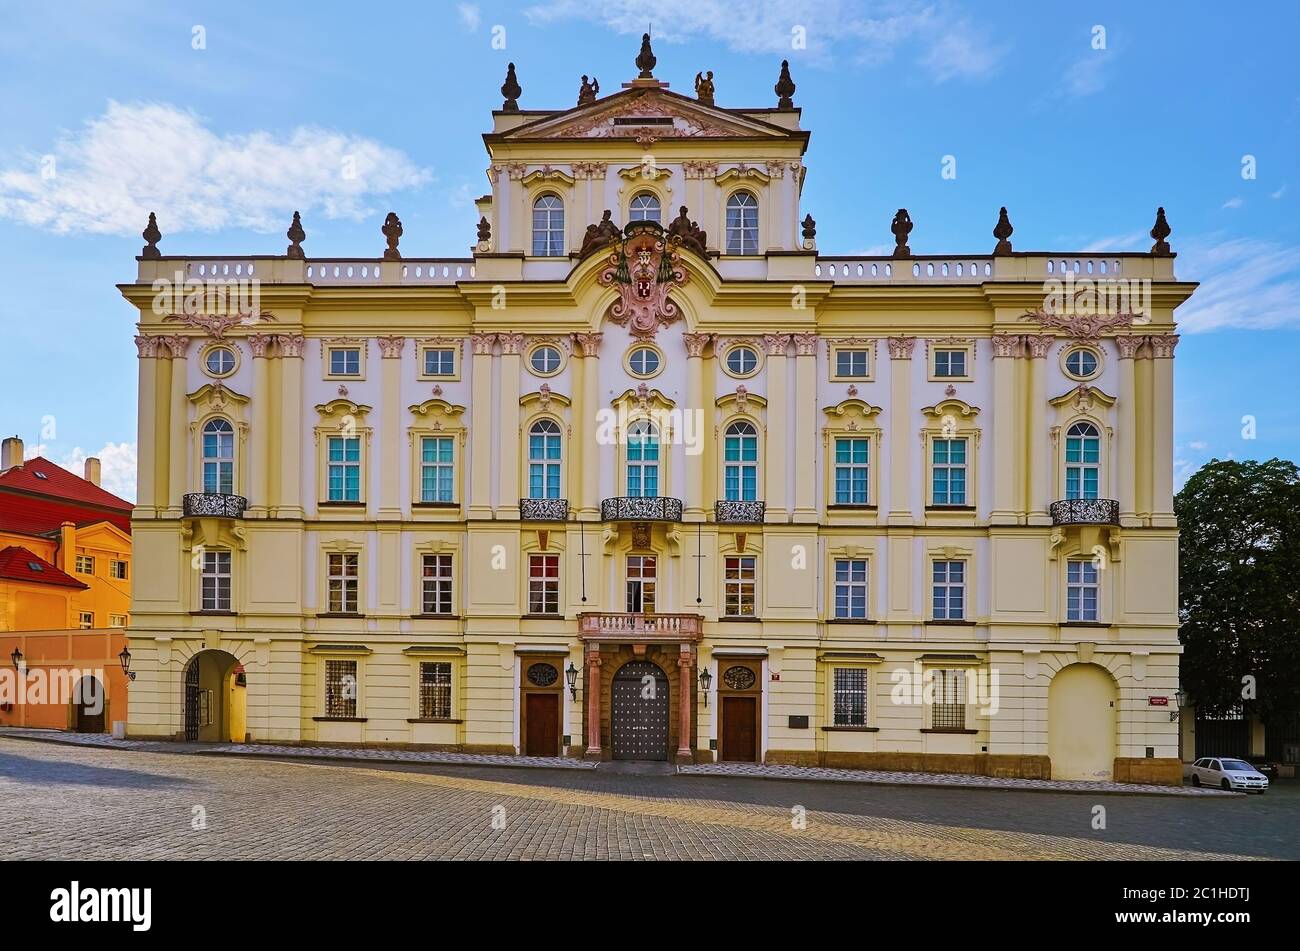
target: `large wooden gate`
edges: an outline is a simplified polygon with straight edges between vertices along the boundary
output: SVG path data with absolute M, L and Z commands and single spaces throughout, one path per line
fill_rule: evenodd
M 1196 757 L 1221 756 L 1242 757 L 1250 754 L 1250 738 L 1248 721 L 1242 718 L 1197 718 L 1195 722 L 1195 737 Z
M 669 683 L 664 671 L 655 664 L 647 661 L 633 661 L 624 665 L 615 675 L 612 682 L 612 704 L 611 721 L 613 758 L 629 760 L 667 760 L 669 752 Z

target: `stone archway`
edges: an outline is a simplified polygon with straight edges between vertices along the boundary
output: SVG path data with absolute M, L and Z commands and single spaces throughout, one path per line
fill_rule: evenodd
M 666 761 L 670 754 L 670 715 L 669 680 L 663 669 L 651 661 L 635 660 L 623 665 L 614 675 L 611 692 L 611 731 L 613 759 Z
M 1112 781 L 1116 753 L 1117 689 L 1112 675 L 1100 666 L 1088 663 L 1075 663 L 1062 668 L 1053 678 L 1050 685 L 1048 710 L 1049 752 L 1052 779 Z
M 184 722 L 183 740 L 202 742 L 243 742 L 245 738 L 247 710 L 246 679 L 242 665 L 235 656 L 224 650 L 208 649 L 197 652 L 187 663 L 184 670 L 182 703 Z

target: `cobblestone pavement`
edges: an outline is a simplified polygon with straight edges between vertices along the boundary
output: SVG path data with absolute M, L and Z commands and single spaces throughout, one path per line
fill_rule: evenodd
M 1266 797 L 1207 800 L 1120 796 L 1106 801 L 1108 831 L 1092 829 L 1096 806 L 1081 796 L 681 776 L 645 771 L 527 770 L 389 762 L 380 767 L 250 758 L 196 756 L 27 742 L 0 737 L 0 858 L 199 859 L 549 859 L 1178 859 L 1246 856 L 1300 857 L 1294 797 L 1273 810 Z

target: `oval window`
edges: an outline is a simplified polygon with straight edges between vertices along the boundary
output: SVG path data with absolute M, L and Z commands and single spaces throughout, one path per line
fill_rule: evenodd
M 1080 348 L 1069 353 L 1066 358 L 1066 371 L 1075 378 L 1087 378 L 1092 376 L 1096 373 L 1098 366 L 1098 361 L 1096 356 L 1091 350 Z
M 540 346 L 533 350 L 530 359 L 530 365 L 535 372 L 546 375 L 557 372 L 561 363 L 561 355 L 558 348 L 551 346 Z
M 226 347 L 214 347 L 207 352 L 205 359 L 205 365 L 208 373 L 214 376 L 226 376 L 234 370 L 236 360 L 233 351 Z
M 552 664 L 539 663 L 531 666 L 527 674 L 529 682 L 538 687 L 548 687 L 554 684 L 558 678 L 558 671 Z
M 726 366 L 731 374 L 737 376 L 746 376 L 754 372 L 757 366 L 758 358 L 756 351 L 749 347 L 743 346 L 737 346 L 728 351 L 726 357 Z
M 752 687 L 756 680 L 755 674 L 749 667 L 738 665 L 728 668 L 723 675 L 723 681 L 726 686 L 735 690 L 746 690 Z
M 660 357 L 657 351 L 649 347 L 640 347 L 632 351 L 629 358 L 629 367 L 634 375 L 645 377 L 651 376 L 658 372 L 660 365 Z

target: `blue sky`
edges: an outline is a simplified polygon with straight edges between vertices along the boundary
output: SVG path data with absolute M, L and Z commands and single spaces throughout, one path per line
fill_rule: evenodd
M 572 105 L 581 73 L 595 74 L 608 93 L 630 78 L 647 10 L 653 10 L 657 77 L 688 93 L 697 70 L 713 69 L 719 105 L 772 106 L 779 61 L 788 57 L 811 141 L 803 204 L 818 220 L 818 246 L 826 253 L 873 253 L 888 245 L 891 213 L 905 205 L 916 224 L 909 243 L 919 253 L 988 252 L 998 205 L 1008 205 L 1020 250 L 1146 250 L 1155 206 L 1167 208 L 1179 277 L 1205 282 L 1183 313 L 1183 339 L 1177 352 L 1176 463 L 1178 482 L 1209 458 L 1300 458 L 1300 408 L 1293 389 L 1300 334 L 1300 73 L 1294 49 L 1300 6 L 1290 1 L 1243 6 L 1218 3 L 755 2 L 684 0 L 525 3 L 171 3 L 6 1 L 0 39 L 0 249 L 8 284 L 0 302 L 0 428 L 70 466 L 96 452 L 105 458 L 106 482 L 131 495 L 137 370 L 131 312 L 113 285 L 132 279 L 147 210 L 158 210 L 165 253 L 282 253 L 291 211 L 302 210 L 309 256 L 379 255 L 383 215 L 396 209 L 404 223 L 403 251 L 411 255 L 467 255 L 475 219 L 472 199 L 488 190 L 482 142 L 508 60 L 516 63 L 526 109 Z M 358 179 L 339 181 L 338 157 L 359 156 Z M 1256 417 L 1256 439 L 1242 438 L 1242 416 Z M 956 157 L 956 179 L 940 176 L 944 155 Z M 801 26 L 807 48 L 791 48 Z

